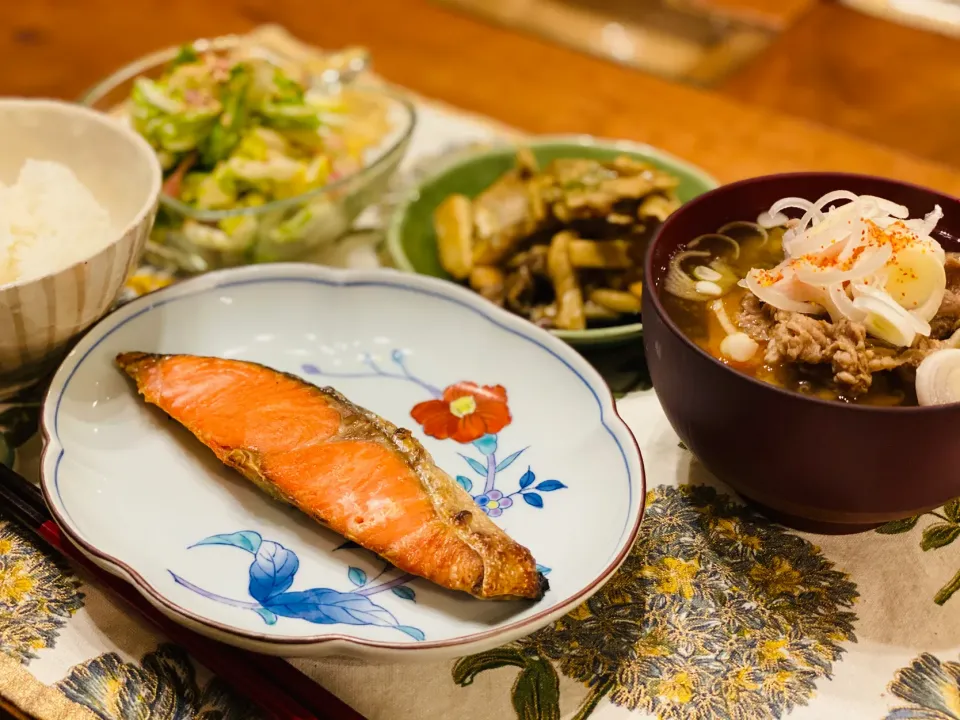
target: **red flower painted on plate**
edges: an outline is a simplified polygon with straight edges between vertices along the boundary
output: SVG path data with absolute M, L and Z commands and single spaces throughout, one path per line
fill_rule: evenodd
M 471 382 L 460 382 L 448 387 L 443 391 L 442 398 L 419 403 L 411 411 L 411 416 L 421 424 L 426 435 L 439 439 L 451 438 L 461 443 L 470 443 L 488 434 L 496 434 L 511 422 L 505 387 L 499 386 L 480 386 Z

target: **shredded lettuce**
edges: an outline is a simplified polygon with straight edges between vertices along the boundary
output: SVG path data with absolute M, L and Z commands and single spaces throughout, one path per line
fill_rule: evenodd
M 215 211 L 253 208 L 299 196 L 325 186 L 332 178 L 357 166 L 349 141 L 343 138 L 348 109 L 342 98 L 328 96 L 306 87 L 299 77 L 262 58 L 199 51 L 191 45 L 183 45 L 159 77 L 140 77 L 133 82 L 129 102 L 131 124 L 154 147 L 168 180 L 175 172 L 183 175 L 166 186 L 183 203 L 202 211 Z M 165 244 L 192 250 L 214 265 L 285 254 L 300 245 L 309 245 L 320 227 L 327 234 L 331 208 L 313 201 L 224 218 L 213 224 L 178 218 L 162 225 L 169 232 Z

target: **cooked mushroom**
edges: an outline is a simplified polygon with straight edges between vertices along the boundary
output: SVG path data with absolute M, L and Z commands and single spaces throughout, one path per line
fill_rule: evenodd
M 570 259 L 573 266 L 579 268 L 600 268 L 611 269 L 615 268 L 624 269 L 631 267 L 632 263 L 629 253 L 629 243 L 623 240 L 599 241 L 572 239 L 569 246 Z
M 641 220 L 652 218 L 662 222 L 679 207 L 679 201 L 674 198 L 668 198 L 664 195 L 656 194 L 645 198 L 640 205 L 637 212 L 637 216 Z
M 508 260 L 507 267 L 514 269 L 525 265 L 534 275 L 539 275 L 546 276 L 547 272 L 547 263 L 548 247 L 544 245 L 534 245 L 529 250 L 518 253 Z
M 505 301 L 508 308 L 517 313 L 529 317 L 529 310 L 533 302 L 535 287 L 534 277 L 529 268 L 523 265 L 505 277 Z
M 594 289 L 589 294 L 589 299 L 593 302 L 614 312 L 625 314 L 639 314 L 641 309 L 641 299 L 632 293 L 606 289 Z
M 471 288 L 490 301 L 502 306 L 505 298 L 505 277 L 503 271 L 496 267 L 486 266 L 475 266 L 470 273 L 469 282 Z
M 474 200 L 473 205 L 476 240 L 473 258 L 474 262 L 481 265 L 493 265 L 499 263 L 510 253 L 521 238 L 534 230 L 535 222 L 531 209 L 530 200 L 526 185 L 515 169 L 502 177 Z
M 619 319 L 620 314 L 594 302 L 588 299 L 584 304 L 584 313 L 587 321 L 597 321 L 609 323 Z
M 569 256 L 570 241 L 575 236 L 564 230 L 554 236 L 549 247 L 548 260 L 548 272 L 554 287 L 558 308 L 555 327 L 562 329 L 579 330 L 586 328 L 582 292 Z
M 473 207 L 471 201 L 463 195 L 456 194 L 448 197 L 438 206 L 434 214 L 434 222 L 441 264 L 455 279 L 462 280 L 469 276 L 473 265 Z
M 517 150 L 516 165 L 471 201 L 460 195 L 449 198 L 438 207 L 435 215 L 441 264 L 455 277 L 485 297 L 545 327 L 580 329 L 589 326 L 633 322 L 640 308 L 642 266 L 646 245 L 658 225 L 680 205 L 675 192 L 680 179 L 648 162 L 625 155 L 604 161 L 581 157 L 559 158 L 541 165 L 530 148 Z

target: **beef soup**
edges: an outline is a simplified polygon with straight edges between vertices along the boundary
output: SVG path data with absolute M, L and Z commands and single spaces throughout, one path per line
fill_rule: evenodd
M 755 378 L 798 393 L 841 402 L 886 406 L 934 405 L 960 401 L 960 255 L 946 252 L 932 236 L 943 213 L 938 205 L 922 218 L 909 219 L 907 208 L 886 199 L 839 190 L 812 201 L 794 197 L 780 200 L 753 222 L 729 222 L 714 233 L 695 238 L 672 257 L 660 297 L 666 312 L 688 338 L 720 361 Z

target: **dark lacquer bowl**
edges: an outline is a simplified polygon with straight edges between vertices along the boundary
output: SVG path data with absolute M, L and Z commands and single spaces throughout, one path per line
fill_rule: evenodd
M 939 203 L 945 213 L 934 236 L 949 251 L 960 250 L 960 200 L 921 187 L 882 178 L 852 174 L 819 172 L 763 176 L 719 187 L 687 203 L 667 220 L 648 249 L 643 304 L 646 354 L 654 386 L 667 417 L 679 436 L 707 469 L 784 524 L 801 529 L 836 533 L 860 531 L 933 508 L 960 494 L 960 404 L 932 407 L 866 407 L 815 399 L 763 383 L 722 364 L 687 339 L 667 315 L 659 297 L 670 257 L 684 244 L 733 220 L 753 220 L 779 198 L 796 196 L 813 200 L 837 188 L 883 197 L 909 207 L 911 217 L 922 216 Z

